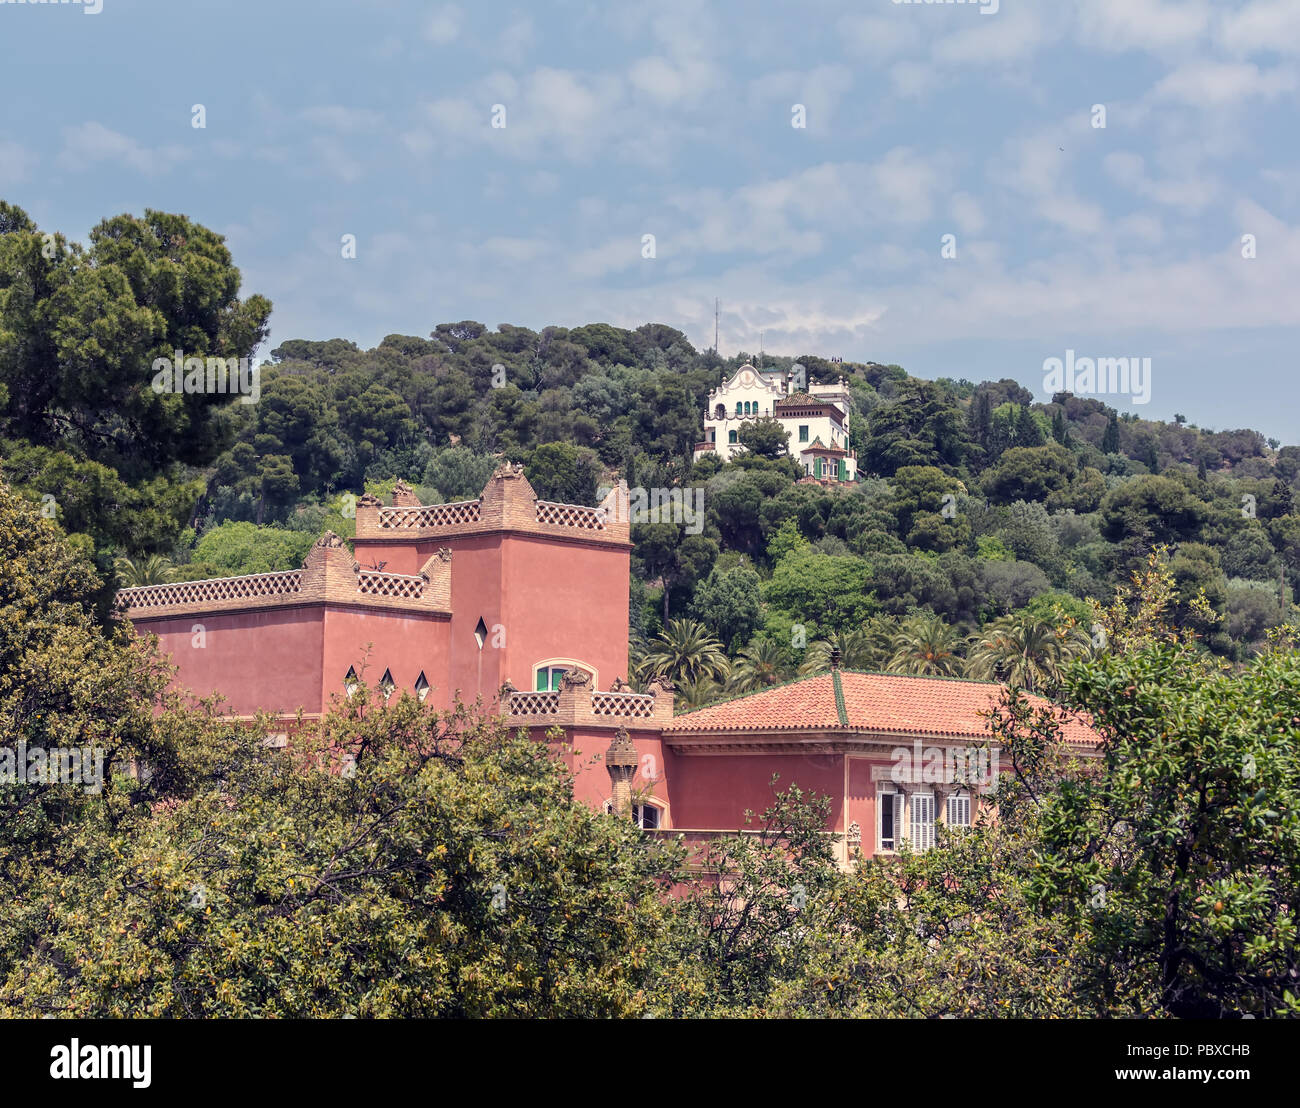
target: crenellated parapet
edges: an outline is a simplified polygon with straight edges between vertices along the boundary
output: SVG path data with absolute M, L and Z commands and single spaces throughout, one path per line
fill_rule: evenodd
M 311 548 L 301 568 L 297 570 L 135 587 L 118 591 L 115 610 L 125 618 L 136 619 L 300 606 L 324 602 L 390 610 L 399 609 L 449 615 L 451 610 L 451 552 L 444 548 L 430 557 L 417 575 L 395 574 L 358 564 L 342 538 L 328 531 Z
M 421 505 L 412 490 L 400 483 L 394 492 L 394 505 L 386 506 L 370 494 L 359 499 L 356 508 L 356 536 L 362 543 L 400 539 L 424 539 L 499 532 L 510 532 L 627 546 L 630 540 L 626 488 L 614 488 L 597 507 L 551 502 L 539 499 L 524 473 L 522 466 L 504 463 L 494 473 L 477 499 L 434 505 Z
M 517 690 L 508 682 L 502 687 L 500 699 L 502 717 L 512 727 L 627 727 L 652 731 L 673 718 L 673 688 L 668 682 L 654 682 L 646 694 L 627 691 L 622 680 L 616 680 L 614 690 L 596 691 L 585 673 L 575 672 L 564 676 L 559 690 L 534 692 Z

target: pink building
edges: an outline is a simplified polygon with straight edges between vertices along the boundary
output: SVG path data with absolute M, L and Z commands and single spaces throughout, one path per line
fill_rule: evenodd
M 826 831 L 835 833 L 842 857 L 894 850 L 904 838 L 922 849 L 933 842 L 936 823 L 969 824 L 999 767 L 999 752 L 988 747 L 983 716 L 1000 694 L 1000 685 L 977 682 L 834 671 L 674 717 L 672 688 L 663 681 L 638 694 L 627 685 L 630 541 L 625 490 L 615 489 L 598 509 L 540 501 L 519 468 L 504 465 L 475 500 L 425 507 L 400 483 L 390 507 L 364 496 L 358 504 L 354 553 L 333 533 L 320 538 L 299 570 L 125 589 L 118 607 L 140 632 L 158 635 L 160 649 L 177 667 L 177 682 L 200 697 L 220 693 L 236 717 L 266 710 L 285 720 L 317 718 L 355 680 L 413 694 L 439 708 L 477 700 L 542 741 L 558 725 L 567 737 L 559 753 L 574 774 L 576 796 L 593 807 L 629 809 L 641 825 L 700 837 L 745 826 L 745 810 L 760 812 L 772 802 L 772 777 L 833 798 Z M 1086 754 L 1096 743 L 1092 732 L 1077 722 L 1065 723 L 1066 744 Z

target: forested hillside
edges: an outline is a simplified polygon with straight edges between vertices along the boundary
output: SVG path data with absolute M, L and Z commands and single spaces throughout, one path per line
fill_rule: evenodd
M 391 335 L 369 351 L 345 339 L 281 341 L 263 365 L 256 404 L 211 396 L 159 396 L 147 388 L 150 358 L 172 349 L 248 357 L 264 338 L 271 305 L 261 296 L 238 300 L 239 274 L 219 237 L 179 215 L 121 216 L 99 225 L 88 249 L 40 232 L 18 208 L 0 206 L 0 463 L 5 477 L 95 551 L 102 571 L 126 583 L 262 571 L 296 565 L 324 527 L 350 534 L 350 502 L 366 489 L 384 496 L 402 478 L 427 502 L 474 497 L 501 459 L 521 461 L 540 496 L 593 505 L 599 486 L 624 478 L 632 488 L 703 488 L 704 523 L 635 521 L 632 598 L 634 647 L 644 669 L 674 676 L 688 705 L 824 666 L 833 639 L 848 666 L 941 674 L 972 673 L 1049 687 L 1061 662 L 1089 648 L 1090 597 L 1104 604 L 1153 547 L 1169 546 L 1181 620 L 1214 653 L 1242 662 L 1287 618 L 1300 561 L 1300 451 L 1247 430 L 1222 430 L 1122 416 L 1099 400 L 1060 394 L 1044 405 L 1012 379 L 976 384 L 959 377 L 923 382 L 896 365 L 765 356 L 763 368 L 805 367 L 810 381 L 849 380 L 861 480 L 847 489 L 804 482 L 777 435 L 758 433 L 737 462 L 691 461 L 709 389 L 756 354 L 699 352 L 671 325 L 522 328 L 439 322 L 426 337 Z

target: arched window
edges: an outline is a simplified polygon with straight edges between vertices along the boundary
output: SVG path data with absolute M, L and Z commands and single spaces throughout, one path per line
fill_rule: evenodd
M 596 674 L 591 667 L 570 659 L 551 659 L 535 664 L 534 669 L 534 677 L 533 686 L 536 691 L 558 691 L 564 674 L 571 671 L 583 672 L 589 677 L 594 689 Z
M 738 401 L 736 404 L 736 416 L 739 417 L 743 414 L 743 403 Z

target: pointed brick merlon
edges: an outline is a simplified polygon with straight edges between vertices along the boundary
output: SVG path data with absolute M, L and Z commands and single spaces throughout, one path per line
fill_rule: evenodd
M 356 605 L 369 608 L 448 615 L 451 609 L 451 553 L 445 547 L 429 558 L 418 575 L 391 574 L 359 564 L 340 536 L 328 531 L 313 545 L 300 569 L 238 577 L 174 583 L 122 590 L 117 596 L 118 611 L 135 621 L 176 615 L 197 616 L 207 612 L 228 612 L 324 603 Z
M 393 505 L 404 507 L 421 506 L 421 502 L 411 487 L 404 481 L 398 480 L 394 486 L 393 495 Z

